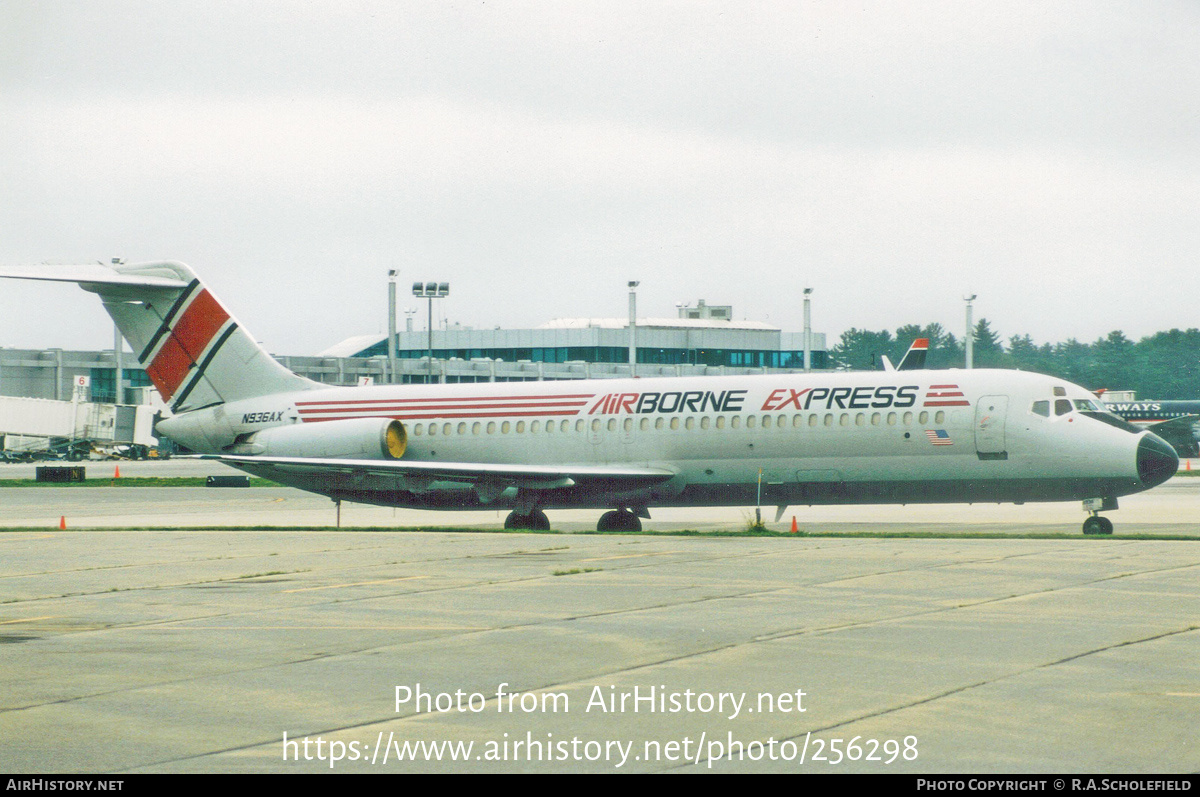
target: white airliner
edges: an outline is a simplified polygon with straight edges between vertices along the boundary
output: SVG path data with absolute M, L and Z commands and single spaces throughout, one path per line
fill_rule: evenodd
M 1117 497 L 1152 488 L 1175 474 L 1179 458 L 1168 443 L 1107 413 L 1092 393 L 1065 380 L 1023 372 L 991 370 L 901 371 L 437 385 L 330 387 L 302 378 L 276 363 L 182 263 L 1 269 L 0 276 L 75 282 L 100 297 L 174 415 L 158 423 L 158 432 L 194 451 L 275 481 L 345 501 L 429 509 L 510 509 L 505 528 L 548 529 L 547 508 L 603 508 L 599 530 L 638 530 L 652 507 L 776 505 L 778 519 L 789 505 L 1083 501 L 1085 534 L 1112 533 L 1112 523 L 1097 512 L 1117 508 Z

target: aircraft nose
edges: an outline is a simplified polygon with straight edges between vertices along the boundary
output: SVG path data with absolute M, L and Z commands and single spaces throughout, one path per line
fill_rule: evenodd
M 1159 437 L 1151 433 L 1146 433 L 1138 445 L 1136 462 L 1138 474 L 1141 481 L 1148 488 L 1161 484 L 1173 476 L 1178 468 L 1179 460 L 1174 448 Z

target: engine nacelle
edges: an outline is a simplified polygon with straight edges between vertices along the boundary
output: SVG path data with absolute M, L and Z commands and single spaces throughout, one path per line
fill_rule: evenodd
M 248 440 L 237 447 L 238 452 L 266 456 L 356 459 L 399 459 L 406 449 L 407 437 L 403 424 L 398 420 L 382 418 L 360 418 L 297 424 L 269 428 L 256 433 Z

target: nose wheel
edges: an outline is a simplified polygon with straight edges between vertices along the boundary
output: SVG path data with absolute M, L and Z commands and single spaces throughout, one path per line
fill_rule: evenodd
M 1112 511 L 1118 509 L 1118 502 L 1115 496 L 1086 499 L 1083 502 L 1083 509 L 1089 513 L 1089 517 L 1083 522 L 1082 531 L 1084 535 L 1112 535 L 1114 527 L 1112 521 L 1099 515 L 1099 511 Z

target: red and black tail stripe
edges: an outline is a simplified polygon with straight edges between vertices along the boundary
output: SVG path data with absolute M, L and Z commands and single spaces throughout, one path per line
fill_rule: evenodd
M 182 405 L 190 393 L 201 381 L 208 366 L 221 349 L 227 340 L 231 337 L 238 327 L 237 323 L 230 323 L 209 350 L 184 389 L 180 393 L 172 405 L 172 409 L 176 409 Z
M 194 280 L 175 302 L 140 357 L 147 374 L 165 401 L 176 407 L 180 405 L 202 377 L 204 371 L 217 352 L 237 327 L 227 312 L 209 291 Z
M 148 364 L 150 355 L 155 349 L 164 335 L 170 332 L 173 321 L 180 309 L 186 306 L 200 284 L 199 279 L 193 279 L 179 295 L 163 319 L 160 325 L 138 357 L 139 361 L 144 365 Z

